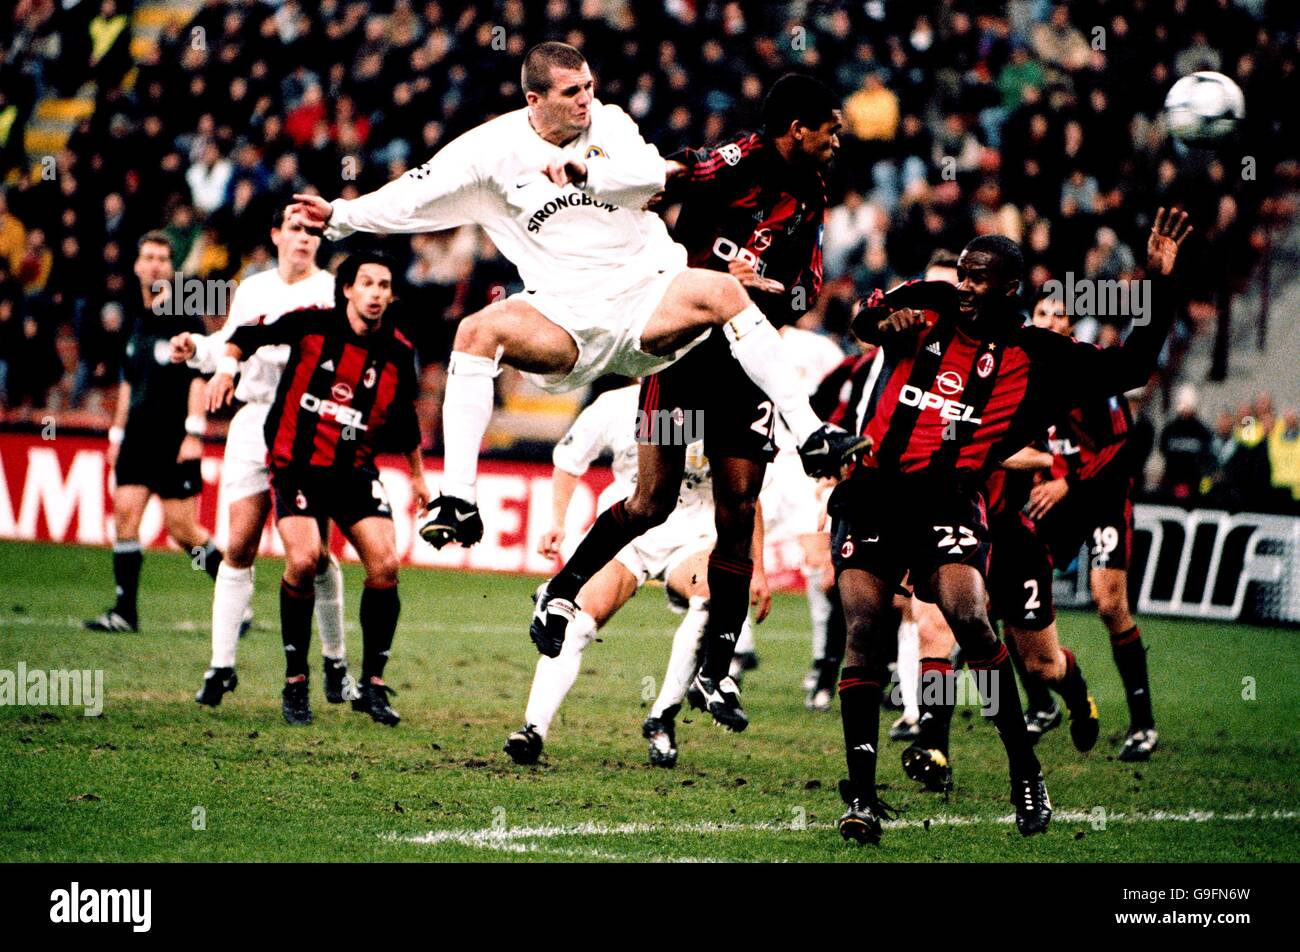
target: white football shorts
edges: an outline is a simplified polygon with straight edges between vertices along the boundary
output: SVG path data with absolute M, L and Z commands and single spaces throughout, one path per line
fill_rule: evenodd
M 264 425 L 271 408 L 270 403 L 249 403 L 242 406 L 230 422 L 222 466 L 220 492 L 223 505 L 270 490 L 270 478 L 264 432 Z
M 561 393 L 579 388 L 606 374 L 639 377 L 649 375 L 673 363 L 706 337 L 708 329 L 674 353 L 662 356 L 649 354 L 641 349 L 641 339 L 646 326 L 674 278 L 685 268 L 685 263 L 679 268 L 669 268 L 652 274 L 623 291 L 608 297 L 596 295 L 567 296 L 545 291 L 524 291 L 511 295 L 511 299 L 527 303 L 567 332 L 574 340 L 579 352 L 575 366 L 566 374 L 523 374 L 535 385 L 548 392 Z

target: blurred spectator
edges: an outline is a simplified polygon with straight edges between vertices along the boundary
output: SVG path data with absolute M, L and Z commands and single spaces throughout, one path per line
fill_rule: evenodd
M 1300 506 L 1300 414 L 1294 409 L 1287 409 L 1269 434 L 1268 451 L 1273 486 L 1280 491 L 1282 498 L 1278 501 L 1286 508 L 1294 509 Z
M 20 268 L 27 246 L 26 230 L 23 224 L 9 211 L 6 192 L 0 189 L 0 258 L 7 266 L 7 274 L 13 275 Z
M 1160 449 L 1164 459 L 1164 469 L 1161 481 L 1161 494 L 1167 499 L 1186 504 L 1196 501 L 1204 491 L 1203 482 L 1208 480 L 1214 465 L 1213 433 L 1197 416 L 1198 398 L 1196 390 L 1188 384 L 1179 388 L 1175 398 L 1175 416 L 1164 428 L 1160 436 Z
M 220 148 L 216 142 L 208 141 L 203 146 L 200 160 L 191 165 L 185 176 L 195 208 L 204 214 L 212 214 L 225 203 L 228 186 L 233 173 L 233 164 L 222 156 Z

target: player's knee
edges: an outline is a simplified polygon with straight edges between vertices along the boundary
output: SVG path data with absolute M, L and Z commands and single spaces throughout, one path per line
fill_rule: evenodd
M 978 654 L 982 654 L 982 650 L 991 647 L 997 640 L 987 616 L 982 606 L 974 602 L 967 603 L 963 602 L 946 612 L 947 619 L 957 643 L 966 651 L 974 651 Z
M 732 275 L 718 273 L 713 283 L 709 299 L 711 305 L 710 309 L 717 323 L 723 323 L 750 305 L 751 301 L 742 284 Z
M 1121 593 L 1107 591 L 1096 593 L 1098 613 L 1109 631 L 1116 631 L 1128 626 L 1129 614 L 1126 602 Z
M 366 584 L 372 587 L 391 587 L 397 584 L 399 571 L 399 561 L 395 553 L 391 553 L 373 560 L 366 566 Z
M 284 578 L 292 585 L 299 588 L 313 584 L 315 573 L 315 561 L 314 554 L 310 552 L 286 552 Z
M 465 353 L 491 355 L 500 342 L 497 322 L 489 315 L 481 311 L 464 318 L 457 327 L 453 349 Z
M 716 520 L 719 542 L 729 548 L 735 548 L 738 544 L 744 551 L 752 544 L 757 507 L 756 500 L 748 497 L 735 499 L 716 509 Z
M 640 487 L 624 504 L 624 511 L 634 526 L 644 531 L 659 525 L 666 521 L 675 508 L 678 494 L 674 488 L 673 492 L 648 490 L 640 492 Z
M 232 568 L 239 569 L 249 568 L 253 565 L 257 552 L 257 539 L 237 539 L 232 536 L 224 553 L 224 562 Z
M 1036 651 L 1022 652 L 1022 656 L 1026 669 L 1029 673 L 1049 682 L 1058 681 L 1065 674 L 1065 662 L 1064 657 L 1059 650 L 1055 652 Z

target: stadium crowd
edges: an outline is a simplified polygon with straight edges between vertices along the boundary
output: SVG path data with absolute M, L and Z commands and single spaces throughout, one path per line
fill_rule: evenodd
M 1177 77 L 1198 69 L 1220 69 L 1241 84 L 1248 103 L 1300 102 L 1300 41 L 1289 0 L 1098 0 L 1053 5 L 1045 0 L 814 3 L 570 0 L 478 2 L 204 0 L 189 25 L 171 28 L 142 62 L 132 62 L 130 2 L 21 0 L 12 11 L 0 82 L 0 403 L 6 410 L 106 405 L 103 390 L 116 382 L 126 334 L 123 301 L 136 292 L 130 266 L 139 234 L 160 227 L 172 238 L 178 271 L 195 278 L 242 278 L 272 265 L 267 235 L 272 209 L 303 188 L 352 198 L 400 174 L 482 119 L 520 106 L 519 63 L 525 48 L 544 37 L 563 39 L 588 54 L 602 99 L 623 105 L 664 154 L 756 125 L 764 89 L 790 68 L 816 72 L 843 93 L 846 134 L 834 169 L 824 242 L 825 286 L 801 325 L 828 334 L 849 350 L 848 317 L 857 294 L 918 274 L 936 248 L 958 249 L 975 234 L 1002 232 L 1023 244 L 1031 286 L 1051 280 L 1140 278 L 1136 242 L 1155 206 L 1189 208 L 1201 238 L 1186 249 L 1187 306 L 1165 357 L 1164 394 L 1173 392 L 1181 349 L 1248 280 L 1261 244 L 1260 216 L 1277 188 L 1278 170 L 1300 155 L 1300 112 L 1284 108 L 1249 109 L 1241 141 L 1219 153 L 1189 152 L 1169 139 L 1159 119 L 1164 93 Z M 1261 484 L 1283 509 L 1300 501 L 1297 411 L 1275 413 L 1267 396 L 1201 421 L 1191 392 L 1180 392 L 1168 422 L 1150 424 L 1165 467 L 1158 491 L 1169 499 L 1258 505 Z M 518 286 L 518 277 L 480 232 L 468 229 L 385 241 L 402 262 L 404 311 L 421 356 L 426 447 L 435 450 L 442 372 L 457 319 Z M 87 79 L 96 82 L 94 111 L 49 162 L 22 152 L 22 128 L 41 94 L 73 94 Z M 1120 339 L 1127 317 L 1100 315 L 1083 329 L 1102 346 Z M 1164 421 L 1165 400 L 1149 400 L 1144 413 Z

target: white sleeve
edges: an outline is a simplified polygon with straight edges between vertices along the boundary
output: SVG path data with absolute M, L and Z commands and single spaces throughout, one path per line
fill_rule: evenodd
M 224 355 L 224 346 L 236 329 L 241 324 L 253 322 L 257 318 L 250 303 L 252 295 L 243 291 L 244 285 L 240 284 L 235 290 L 226 319 L 221 328 L 211 335 L 193 335 L 195 347 L 195 356 L 188 361 L 186 365 L 204 374 L 215 374 L 218 359 Z
M 467 133 L 448 144 L 423 165 L 409 171 L 375 191 L 352 200 L 337 199 L 332 202 L 332 214 L 325 235 L 333 241 L 357 231 L 384 234 L 409 234 L 445 230 L 473 222 L 482 180 L 474 154 L 475 145 Z
M 584 191 L 596 199 L 627 208 L 638 209 L 664 187 L 666 182 L 666 162 L 655 147 L 643 139 L 634 121 L 620 107 L 602 104 L 602 118 L 606 119 L 607 127 L 600 130 L 609 154 L 585 159 L 588 172 Z
M 601 396 L 581 413 L 553 451 L 553 463 L 555 467 L 575 476 L 583 476 L 593 461 L 612 446 L 611 428 L 615 423 L 613 411 L 617 402 L 608 399 L 616 390 Z M 631 421 L 624 420 L 623 424 L 631 426 Z

